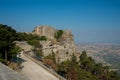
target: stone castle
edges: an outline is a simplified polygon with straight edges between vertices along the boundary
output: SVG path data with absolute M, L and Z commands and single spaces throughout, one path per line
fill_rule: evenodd
M 47 26 L 39 26 L 35 27 L 35 30 L 33 32 L 33 34 L 36 34 L 41 36 L 45 36 L 50 39 L 54 39 L 54 35 L 56 32 L 56 31 L 53 27 Z
M 54 27 L 46 26 L 39 26 L 35 27 L 34 31 L 31 33 L 36 34 L 40 36 L 45 36 L 47 37 L 47 41 L 40 41 L 40 43 L 42 46 L 42 51 L 44 55 L 45 56 L 46 56 L 53 53 L 53 51 L 56 55 L 56 60 L 57 62 L 61 62 L 71 58 L 71 54 L 72 56 L 74 52 L 75 55 L 76 51 L 75 45 L 74 43 L 74 39 L 71 31 L 69 30 L 63 30 L 63 34 L 62 35 L 59 39 L 59 41 L 56 40 L 55 35 L 56 34 L 58 30 L 53 28 Z

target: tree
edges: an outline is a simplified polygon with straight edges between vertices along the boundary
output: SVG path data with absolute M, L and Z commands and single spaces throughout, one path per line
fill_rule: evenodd
M 120 75 L 115 72 L 116 71 L 113 71 L 109 72 L 110 76 L 110 80 L 120 80 Z
M 67 80 L 78 80 L 78 76 L 77 71 L 76 71 L 74 66 L 70 66 L 72 67 L 68 67 L 67 70 Z
M 74 52 L 71 59 L 71 62 L 74 64 L 78 63 L 77 62 L 77 58 L 74 54 Z
M 22 50 L 19 46 L 13 46 L 15 47 L 11 48 L 9 52 L 11 55 L 10 55 L 13 61 L 13 57 L 14 58 L 18 57 L 16 56 L 19 55 Z
M 83 51 L 79 58 L 80 58 L 80 61 L 85 61 L 87 59 L 87 55 L 86 51 Z
M 55 33 L 55 38 L 58 40 L 63 34 L 63 30 L 58 30 L 56 34 Z
M 14 40 L 15 42 L 16 39 L 16 35 L 17 37 L 16 32 L 16 31 L 9 26 L 0 24 L 0 51 L 2 52 L 0 52 L 3 59 L 7 60 L 6 61 L 11 59 L 10 55 L 12 54 L 7 52 L 11 51 L 9 50 L 15 46 Z
M 68 69 L 67 71 L 68 67 L 70 67 L 69 63 L 70 65 L 70 61 L 68 60 L 57 64 L 58 68 L 57 73 L 66 78 L 67 74 L 67 73 Z

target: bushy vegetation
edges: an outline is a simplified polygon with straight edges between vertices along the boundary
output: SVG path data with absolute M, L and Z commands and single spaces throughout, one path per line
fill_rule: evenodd
M 16 37 L 18 41 L 23 41 L 36 40 L 40 40 L 41 39 L 40 36 L 34 34 L 30 34 L 18 32 L 17 35 L 17 37 Z
M 32 46 L 33 46 L 33 49 L 32 49 L 36 57 L 37 58 L 41 58 L 43 56 L 42 47 L 40 44 L 40 40 L 32 39 L 34 40 L 28 40 L 27 43 Z
M 53 69 L 55 71 L 57 71 L 57 67 L 56 63 L 55 54 L 53 51 L 52 54 L 47 55 L 49 56 L 44 57 L 44 60 L 43 61 L 46 66 Z
M 34 49 L 33 50 L 36 54 L 37 55 L 41 56 L 42 54 L 40 43 L 40 40 L 46 40 L 48 39 L 44 36 L 41 37 L 37 35 L 30 34 L 18 32 L 15 32 L 17 31 L 12 28 L 12 27 L 5 25 L 0 24 L 0 61 L 6 64 L 9 60 L 10 62 L 12 61 L 16 61 L 13 59 L 17 59 L 17 54 L 21 51 L 20 47 L 15 45 L 15 41 L 27 41 L 28 43 L 29 44 L 33 46 L 34 46 Z
M 13 61 L 14 58 L 18 56 L 16 55 L 21 51 L 20 47 L 19 47 L 15 45 L 15 41 L 27 41 L 28 43 L 29 44 L 33 46 L 35 46 L 35 48 L 36 48 L 40 47 L 40 43 L 39 42 L 41 41 L 38 41 L 42 38 L 40 36 L 31 34 L 24 33 L 16 32 L 17 31 L 12 28 L 12 27 L 5 25 L 0 24 L 0 61 L 6 63 L 8 61 Z M 43 37 L 42 39 L 44 39 Z
M 42 47 L 40 44 L 40 41 L 38 40 L 30 40 L 29 39 L 28 44 L 33 46 L 33 51 L 36 56 L 37 57 L 41 58 L 43 56 Z
M 11 61 L 15 56 L 16 58 L 16 56 L 20 51 L 21 50 L 20 47 L 16 46 L 14 42 L 16 39 L 17 41 L 17 32 L 9 26 L 0 24 L 0 61 L 6 63 L 7 61 Z
M 37 49 L 40 45 L 40 41 L 38 40 L 32 39 L 34 40 L 28 40 L 27 42 L 28 44 L 36 47 Z
M 48 60 L 44 63 L 47 64 L 51 67 L 49 68 L 53 68 L 53 70 L 54 70 L 59 74 L 64 77 L 68 80 L 120 80 L 120 76 L 115 72 L 114 71 L 110 71 L 109 67 L 108 66 L 104 66 L 100 63 L 95 63 L 95 61 L 90 57 L 88 57 L 85 51 L 83 51 L 79 58 L 81 59 L 78 62 L 76 57 L 73 53 L 71 60 L 69 60 L 59 63 L 58 64 L 53 61 L 55 60 L 54 57 L 56 55 L 51 54 L 53 55 L 49 55 L 44 59 L 46 59 Z
M 40 39 L 42 41 L 47 41 L 47 40 L 46 36 L 41 36 Z
M 24 33 L 18 32 L 17 35 L 17 40 L 20 41 L 27 41 L 34 40 L 47 41 L 47 40 L 46 36 L 41 36 L 29 33 L 28 34 L 23 32 Z
M 63 34 L 63 30 L 58 30 L 56 34 L 55 33 L 55 38 L 58 40 L 62 35 Z

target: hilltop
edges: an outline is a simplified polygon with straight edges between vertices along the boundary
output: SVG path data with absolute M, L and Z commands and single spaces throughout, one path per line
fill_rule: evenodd
M 41 39 L 40 44 L 42 47 L 42 51 L 44 55 L 44 56 L 48 56 L 50 54 L 55 53 L 56 55 L 56 60 L 57 62 L 61 62 L 66 60 L 70 60 L 71 56 L 71 55 L 76 53 L 76 48 L 74 42 L 74 38 L 72 32 L 69 30 L 58 30 L 52 27 L 48 26 L 39 26 L 35 27 L 35 28 L 32 33 L 33 34 L 37 35 L 46 39 L 47 40 L 42 40 Z

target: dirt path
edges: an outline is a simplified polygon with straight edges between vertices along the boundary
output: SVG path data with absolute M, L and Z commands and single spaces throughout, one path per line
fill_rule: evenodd
M 22 64 L 23 68 L 21 72 L 23 73 L 21 74 L 23 74 L 31 80 L 59 80 L 59 79 L 50 73 L 48 72 L 37 64 L 32 61 L 26 57 L 22 54 L 21 53 L 21 57 L 24 61 L 25 60 Z

